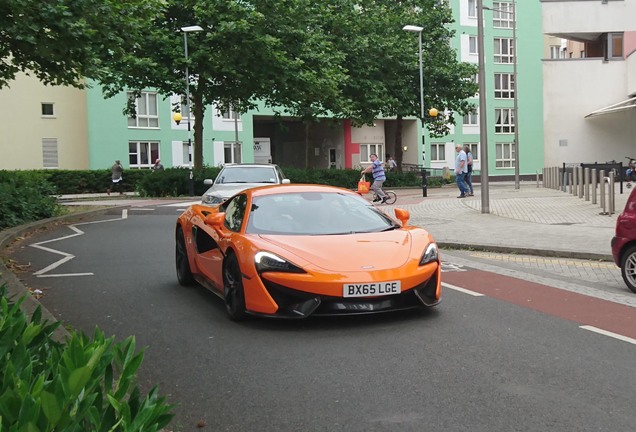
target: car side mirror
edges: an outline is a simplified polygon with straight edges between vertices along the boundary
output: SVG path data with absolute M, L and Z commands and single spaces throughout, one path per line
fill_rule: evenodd
M 220 235 L 224 236 L 225 227 L 224 222 L 225 224 L 225 213 L 224 212 L 220 213 L 212 213 L 206 216 L 204 222 L 207 225 L 211 227 Z
M 399 208 L 395 208 L 395 215 L 398 220 L 402 223 L 402 227 L 406 227 L 407 223 L 410 218 L 410 214 L 408 210 L 403 209 Z
M 212 179 L 205 179 L 203 183 L 205 184 L 203 185 L 212 185 L 214 183 Z
M 282 184 L 289 184 L 291 183 L 290 179 L 283 179 L 282 182 Z

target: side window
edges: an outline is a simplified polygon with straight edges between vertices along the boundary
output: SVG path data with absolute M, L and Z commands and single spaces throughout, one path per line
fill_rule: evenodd
M 225 213 L 225 227 L 234 232 L 239 232 L 241 228 L 245 215 L 247 199 L 246 194 L 242 194 L 237 196 L 230 201 L 224 204 L 222 210 L 224 207 Z

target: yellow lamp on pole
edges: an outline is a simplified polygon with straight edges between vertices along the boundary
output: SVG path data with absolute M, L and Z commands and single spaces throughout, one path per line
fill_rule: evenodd
M 175 112 L 172 117 L 176 124 L 179 125 L 182 119 L 182 114 L 179 112 Z
M 429 111 L 429 116 L 434 118 L 438 116 L 439 113 L 437 109 L 435 108 L 430 108 Z

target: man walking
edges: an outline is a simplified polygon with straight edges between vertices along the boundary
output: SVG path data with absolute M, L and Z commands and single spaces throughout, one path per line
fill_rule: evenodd
M 372 164 L 360 172 L 363 174 L 371 172 L 374 180 L 371 188 L 375 193 L 377 197 L 374 201 L 379 201 L 381 200 L 383 204 L 387 201 L 388 197 L 382 189 L 382 185 L 386 179 L 384 168 L 382 162 L 378 158 L 376 154 L 371 154 L 370 157 Z
M 120 195 L 123 195 L 123 192 L 121 184 L 123 179 L 123 168 L 121 164 L 120 160 L 116 160 L 111 169 L 112 174 L 111 177 L 112 182 L 111 186 L 107 190 L 108 195 L 110 195 L 111 191 L 115 191 L 115 190 L 119 189 Z
M 458 154 L 457 154 L 455 166 L 456 182 L 460 192 L 460 195 L 456 198 L 465 198 L 467 195 L 467 188 L 464 180 L 466 175 L 468 171 L 468 165 L 467 156 L 460 144 L 456 144 L 455 149 Z

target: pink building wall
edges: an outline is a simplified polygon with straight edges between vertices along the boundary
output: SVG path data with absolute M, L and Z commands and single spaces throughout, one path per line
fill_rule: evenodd
M 624 42 L 624 58 L 627 58 L 636 51 L 636 31 L 631 31 L 627 32 L 624 32 L 623 40 Z

